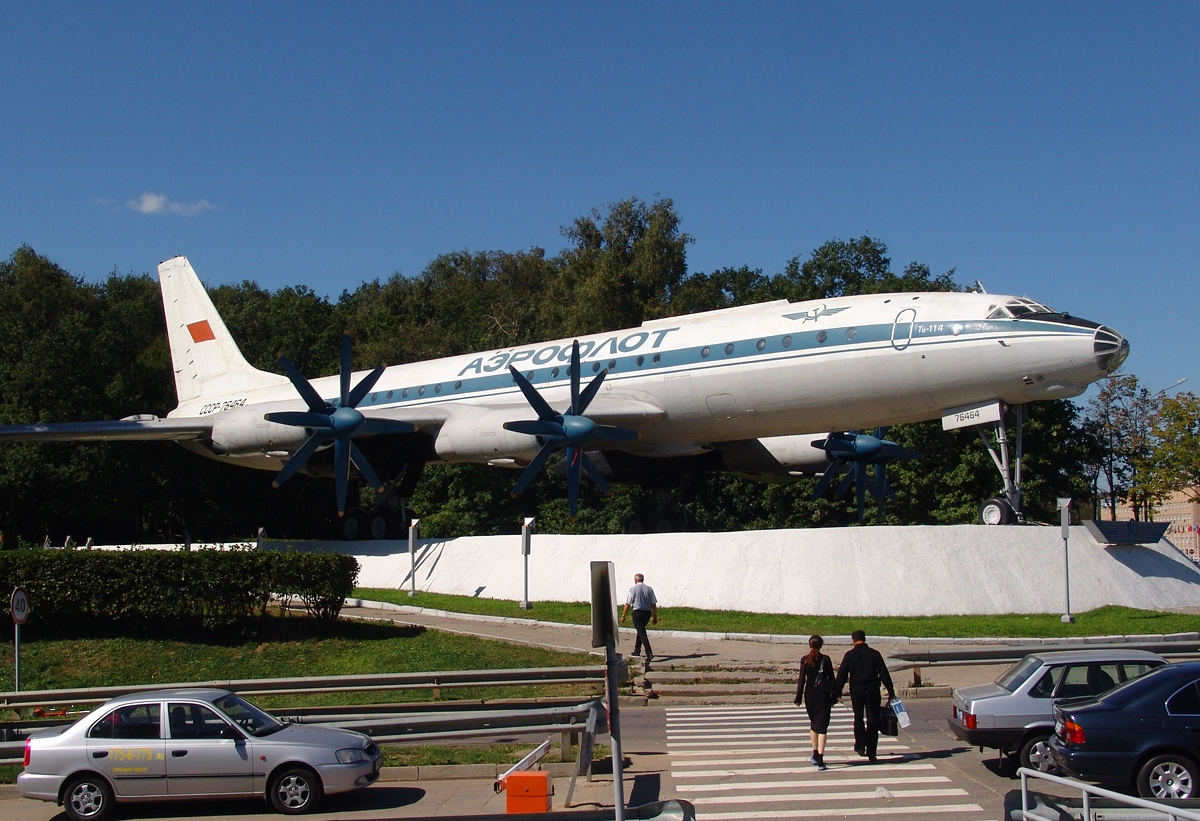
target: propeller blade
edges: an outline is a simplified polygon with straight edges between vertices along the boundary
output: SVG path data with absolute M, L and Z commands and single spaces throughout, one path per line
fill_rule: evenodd
M 286 374 L 307 405 L 309 410 L 316 413 L 327 412 L 328 403 L 318 394 L 308 381 L 299 371 L 293 363 L 284 355 L 280 354 L 278 359 Z
M 510 366 L 510 370 L 516 383 L 541 420 L 553 420 L 560 416 L 550 407 L 537 390 L 515 367 Z
M 326 430 L 331 430 L 333 426 L 331 417 L 326 414 L 310 412 L 285 412 L 266 413 L 263 418 L 271 422 L 285 425 Z
M 277 488 L 285 482 L 301 468 L 311 456 L 329 437 L 321 433 L 314 433 L 303 445 L 287 462 L 273 480 L 272 485 Z
M 575 415 L 582 412 L 579 406 L 579 390 L 581 375 L 581 370 L 578 341 L 574 340 L 572 344 L 572 353 L 570 363 L 570 374 L 571 402 L 567 413 L 571 415 Z
M 623 441 L 627 440 L 640 439 L 641 435 L 640 431 L 614 426 L 597 426 L 593 438 L 608 441 Z
M 378 493 L 384 491 L 384 486 L 374 471 L 366 458 L 352 441 L 349 441 L 350 461 L 363 477 Z
M 365 396 L 369 393 L 385 370 L 385 366 L 380 365 L 360 381 L 349 394 L 346 406 L 356 408 Z
M 861 475 L 856 476 L 856 492 L 859 522 L 863 522 L 865 515 L 865 498 L 867 490 L 866 471 L 866 466 L 860 463 L 856 464 L 856 475 L 861 471 Z
M 581 458 L 583 454 L 580 449 L 573 447 L 566 447 L 566 468 L 568 491 L 568 498 L 571 522 L 574 522 L 577 518 L 581 471 Z
M 608 369 L 602 369 L 592 380 L 587 387 L 579 397 L 573 400 L 572 409 L 572 413 L 577 414 L 582 414 L 593 399 L 601 386 L 608 372 Z
M 851 469 L 847 471 L 838 486 L 835 492 L 835 498 L 840 499 L 849 488 L 851 484 L 855 482 L 858 465 L 854 465 Z
M 845 462 L 835 457 L 820 479 L 814 491 L 813 498 L 815 500 L 824 494 L 832 482 L 841 472 Z
M 341 339 L 339 378 L 340 391 L 339 396 L 341 407 L 354 407 L 349 402 L 350 381 L 352 373 L 352 363 L 350 334 L 344 332 Z
M 601 473 L 594 463 L 586 454 L 581 451 L 580 455 L 583 469 L 594 484 L 604 493 L 611 493 L 611 489 Z
M 366 417 L 359 432 L 364 435 L 397 434 L 411 433 L 415 431 L 415 426 L 410 423 L 397 420 Z
M 350 464 L 350 441 L 338 438 L 334 442 L 334 472 L 337 507 L 339 517 L 344 515 L 348 487 Z
M 519 420 L 511 422 L 507 422 L 502 425 L 504 429 L 535 436 L 548 437 L 565 437 L 566 433 L 563 425 L 557 422 L 545 420 Z
M 519 496 L 532 482 L 554 450 L 553 443 L 545 443 L 523 471 L 511 493 L 512 498 Z

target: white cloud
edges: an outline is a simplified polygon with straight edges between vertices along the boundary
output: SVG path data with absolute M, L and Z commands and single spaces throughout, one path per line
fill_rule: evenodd
M 126 206 L 131 210 L 146 214 L 172 213 L 189 216 L 204 212 L 216 207 L 206 200 L 202 200 L 192 203 L 181 203 L 170 200 L 166 195 L 144 192 L 139 199 L 129 201 Z

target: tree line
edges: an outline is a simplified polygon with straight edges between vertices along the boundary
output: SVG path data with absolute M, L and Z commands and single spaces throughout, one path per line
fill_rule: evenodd
M 269 291 L 250 280 L 209 289 L 214 302 L 251 365 L 278 372 L 277 353 L 282 351 L 309 377 L 337 372 L 340 335 L 345 328 L 353 335 L 355 369 L 402 363 L 635 326 L 646 320 L 777 299 L 802 300 L 864 293 L 957 290 L 953 270 L 938 274 L 916 261 L 895 272 L 885 244 L 876 238 L 833 239 L 771 274 L 746 267 L 688 272 L 686 235 L 670 198 L 646 202 L 633 198 L 592 210 L 561 229 L 567 246 L 553 257 L 538 247 L 523 251 L 452 251 L 435 258 L 418 276 L 368 280 L 330 300 L 301 285 Z M 0 528 L 9 540 L 61 544 L 66 537 L 140 543 L 188 537 L 197 541 L 247 537 L 263 526 L 270 537 L 317 538 L 332 535 L 335 519 L 331 481 L 299 477 L 274 490 L 268 472 L 246 470 L 190 455 L 170 443 L 28 443 L 0 445 Z M 157 280 L 149 274 L 111 272 L 103 281 L 84 281 L 27 246 L 0 264 L 0 424 L 120 418 L 140 411 L 164 416 L 176 403 Z M 537 515 L 542 530 L 585 533 L 620 532 L 630 515 L 655 504 L 655 489 L 621 485 L 607 499 L 586 482 L 579 520 L 568 521 L 563 479 L 546 470 L 517 501 L 508 496 L 518 473 L 479 465 L 430 465 L 409 502 L 428 536 L 516 532 L 522 516 Z M 1133 476 L 1148 476 L 1150 457 L 1111 462 L 1111 443 L 1121 438 L 1066 400 L 1031 404 L 1025 428 L 1024 495 L 1029 517 L 1053 521 L 1056 496 L 1093 500 L 1098 476 L 1125 491 Z M 888 437 L 923 453 L 923 460 L 888 466 L 897 499 L 887 506 L 886 523 L 960 523 L 974 520 L 980 501 L 999 492 L 1001 480 L 974 429 L 944 432 L 937 421 L 893 427 Z M 732 474 L 699 474 L 684 483 L 682 500 L 699 527 L 712 530 L 825 526 L 858 521 L 852 492 L 842 499 L 811 499 L 814 480 L 764 485 Z M 1194 404 L 1174 424 L 1196 426 Z

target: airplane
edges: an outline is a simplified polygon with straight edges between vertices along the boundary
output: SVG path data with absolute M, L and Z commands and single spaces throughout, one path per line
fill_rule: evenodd
M 996 421 L 1007 408 L 1033 401 L 1074 397 L 1121 366 L 1130 352 L 1127 339 L 1110 327 L 1058 312 L 1028 298 L 975 291 L 854 295 L 805 302 L 775 301 L 647 321 L 634 328 L 353 372 L 349 336 L 343 336 L 339 374 L 309 381 L 282 355 L 283 375 L 256 369 L 245 360 L 188 260 L 180 255 L 157 266 L 179 405 L 164 418 L 142 413 L 119 420 L 1 426 L 0 441 L 171 440 L 202 456 L 275 473 L 276 486 L 298 473 L 334 477 L 339 517 L 346 513 L 347 488 L 354 472 L 378 490 L 378 502 L 370 512 L 355 508 L 342 520 L 346 538 L 383 538 L 398 528 L 393 510 L 410 494 L 425 464 L 471 462 L 522 470 L 513 495 L 525 489 L 554 453 L 563 452 L 571 515 L 576 516 L 582 474 L 604 490 L 610 482 L 644 482 L 685 469 L 726 470 L 763 478 L 822 474 L 859 462 L 875 464 L 882 445 L 899 447 L 862 431 L 930 419 Z M 374 465 L 393 478 L 383 483 Z M 1003 503 L 1019 507 L 1019 495 Z

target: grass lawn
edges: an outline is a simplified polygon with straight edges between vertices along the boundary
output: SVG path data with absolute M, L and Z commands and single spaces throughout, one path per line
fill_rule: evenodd
M 585 653 L 568 653 L 382 623 L 343 620 L 329 627 L 303 616 L 271 617 L 257 641 L 223 643 L 157 639 L 108 638 L 40 640 L 32 630 L 23 631 L 21 651 L 21 690 L 56 689 L 135 684 L 168 684 L 194 681 L 452 670 L 597 665 L 603 662 Z M 351 693 L 351 701 L 337 693 L 304 695 L 305 705 L 378 701 L 425 701 L 434 698 L 428 689 L 370 694 Z M 569 688 L 550 694 L 546 688 L 445 688 L 440 691 L 443 698 L 490 698 L 573 693 Z M 0 681 L 13 681 L 12 654 L 0 658 Z M 282 706 L 283 696 L 255 698 L 267 707 Z
M 34 629 L 21 633 L 21 690 L 58 689 L 135 684 L 393 672 L 599 665 L 601 660 L 584 653 L 566 653 L 382 623 L 343 620 L 330 627 L 301 615 L 269 619 L 259 641 L 230 643 L 112 638 L 38 640 Z M 385 763 L 390 766 L 472 763 L 513 764 L 538 743 L 467 745 L 455 747 L 385 745 Z M 265 708 L 437 700 L 430 690 L 309 694 L 296 697 L 251 695 L 251 699 Z M 551 685 L 532 687 L 500 687 L 441 688 L 441 700 L 572 696 L 583 700 L 599 693 L 590 685 Z M 11 684 L 13 677 L 11 652 L 0 660 L 0 681 Z M 14 783 L 21 766 L 0 766 L 0 783 Z M 3 720 L 17 717 L 9 710 Z
M 855 629 L 862 629 L 871 637 L 901 636 L 912 637 L 1020 637 L 1063 638 L 1076 636 L 1162 634 L 1200 631 L 1200 616 L 1111 606 L 1076 615 L 1074 624 L 1063 624 L 1058 613 L 1025 615 L 899 617 L 844 617 L 779 614 L 761 614 L 739 611 L 709 611 L 690 608 L 661 608 L 658 628 L 705 632 L 736 632 L 790 635 L 847 635 Z M 353 597 L 455 612 L 523 618 L 584 625 L 590 622 L 589 603 L 534 602 L 532 610 L 521 610 L 515 601 L 421 592 L 410 598 L 405 590 L 365 588 L 354 590 Z

